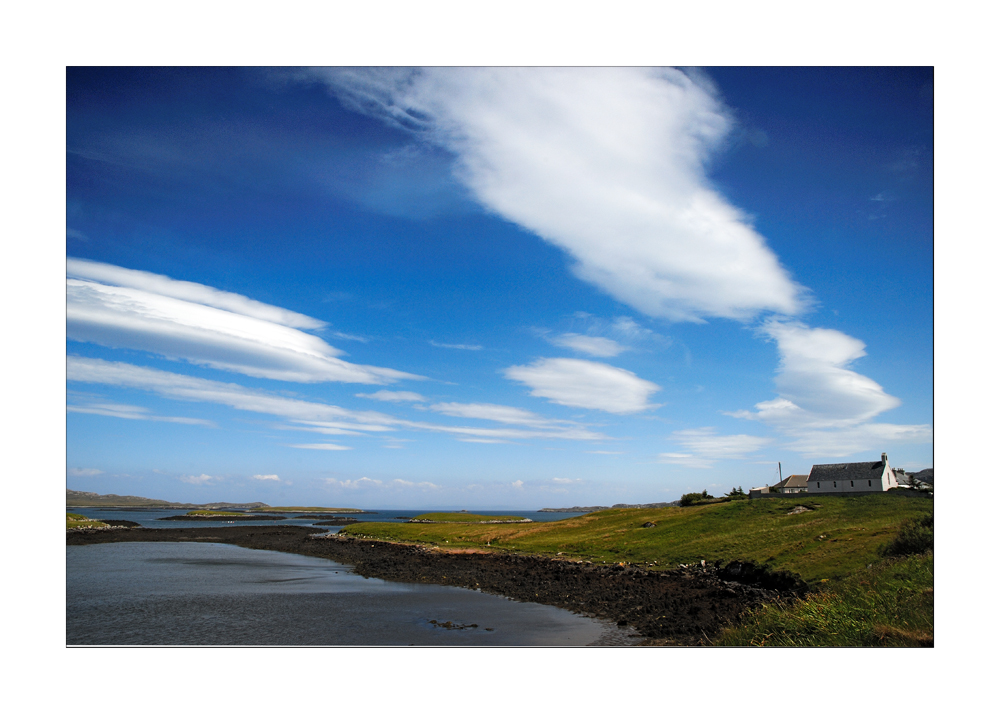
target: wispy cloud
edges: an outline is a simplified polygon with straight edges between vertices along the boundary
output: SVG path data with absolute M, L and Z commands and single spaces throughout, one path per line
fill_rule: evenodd
M 509 367 L 502 372 L 510 380 L 521 382 L 532 389 L 531 394 L 562 405 L 602 410 L 610 413 L 627 414 L 648 410 L 657 406 L 648 402 L 649 397 L 661 388 L 657 385 L 640 378 L 630 371 L 597 362 L 566 358 L 538 359 L 530 365 Z
M 553 344 L 597 357 L 614 357 L 629 348 L 611 339 L 574 333 L 564 333 L 547 339 Z
M 449 344 L 439 343 L 433 340 L 429 340 L 429 344 L 436 347 L 442 348 L 463 350 L 478 351 L 483 349 L 482 345 L 455 344 Z
M 253 475 L 252 477 L 254 480 L 263 481 L 282 482 L 279 476 L 275 474 L 263 475 Z
M 213 421 L 197 418 L 158 416 L 150 413 L 148 409 L 139 406 L 105 402 L 89 402 L 81 404 L 67 404 L 67 411 L 77 413 L 92 414 L 132 420 L 143 420 L 212 427 L 216 426 Z
M 331 87 L 348 107 L 382 118 L 456 154 L 456 175 L 482 205 L 567 251 L 576 261 L 575 274 L 646 314 L 677 320 L 700 320 L 708 316 L 745 319 L 766 311 L 795 315 L 806 305 L 805 291 L 792 280 L 744 214 L 725 200 L 706 177 L 706 163 L 730 130 L 733 122 L 707 79 L 674 69 L 615 68 L 529 68 L 313 69 L 310 75 Z
M 542 427 L 552 427 L 566 422 L 551 420 L 524 409 L 502 405 L 483 403 L 439 403 L 428 406 L 430 410 L 450 416 L 488 420 L 508 424 Z
M 95 468 L 83 468 L 75 467 L 73 468 L 69 468 L 67 472 L 69 476 L 80 477 L 90 477 L 99 475 L 104 473 L 103 471 Z
M 276 425 L 280 428 L 301 430 L 332 435 L 385 432 L 400 429 L 453 434 L 460 437 L 494 439 L 539 439 L 602 440 L 604 435 L 570 422 L 550 422 L 535 428 L 501 429 L 446 425 L 398 419 L 377 411 L 356 411 L 337 406 L 276 395 L 260 390 L 123 363 L 73 356 L 67 358 L 67 381 L 93 383 L 146 390 L 170 399 L 221 404 L 240 410 L 286 418 L 291 423 Z
M 353 447 L 332 443 L 311 443 L 309 444 L 289 444 L 289 446 L 293 448 L 313 450 L 340 451 L 351 450 Z
M 201 486 L 210 484 L 214 481 L 218 480 L 217 478 L 206 474 L 202 474 L 198 476 L 188 475 L 179 476 L 179 480 L 188 484 Z
M 425 397 L 417 393 L 408 391 L 398 391 L 380 390 L 373 393 L 360 393 L 353 395 L 357 397 L 389 402 L 405 402 L 407 401 L 420 402 L 426 401 Z
M 142 350 L 202 365 L 256 377 L 299 382 L 331 381 L 380 384 L 421 377 L 390 369 L 349 363 L 338 357 L 345 353 L 301 329 L 320 329 L 326 324 L 310 317 L 202 285 L 100 263 L 69 258 L 67 286 L 67 338 L 112 347 Z

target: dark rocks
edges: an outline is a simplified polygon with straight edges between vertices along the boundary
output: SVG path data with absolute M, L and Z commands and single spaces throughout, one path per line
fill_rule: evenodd
M 347 525 L 358 522 L 358 519 L 350 517 L 337 517 L 322 521 L 316 521 L 313 525 L 322 526 L 338 526 Z
M 642 528 L 649 528 L 656 527 L 656 523 L 649 521 L 646 522 L 642 524 Z

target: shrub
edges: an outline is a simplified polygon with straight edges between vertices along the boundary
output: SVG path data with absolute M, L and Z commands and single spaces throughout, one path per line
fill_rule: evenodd
M 741 486 L 739 487 L 735 487 L 726 495 L 732 500 L 741 500 L 750 498 L 743 490 Z
M 714 497 L 707 493 L 707 489 L 700 493 L 692 493 L 684 494 L 681 499 L 681 506 L 688 506 L 693 505 L 701 501 L 706 500 L 713 499 Z
M 899 532 L 893 540 L 879 548 L 879 554 L 886 557 L 901 556 L 920 554 L 933 550 L 933 514 L 929 514 L 920 518 L 908 520 L 901 525 Z

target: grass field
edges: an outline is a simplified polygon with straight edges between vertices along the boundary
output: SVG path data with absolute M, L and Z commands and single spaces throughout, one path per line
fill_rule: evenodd
M 654 571 L 700 561 L 751 561 L 800 575 L 813 590 L 806 598 L 788 606 L 769 605 L 748 613 L 738 626 L 723 632 L 715 644 L 734 646 L 926 646 L 933 643 L 933 500 L 886 493 L 851 497 L 812 497 L 731 501 L 683 508 L 607 510 L 554 522 L 522 524 L 440 523 L 363 523 L 344 527 L 343 533 L 369 538 L 430 544 L 445 548 L 469 548 L 561 556 L 601 563 L 628 562 Z M 790 514 L 800 506 L 808 510 Z
M 466 513 L 440 512 L 438 513 L 427 513 L 415 516 L 413 520 L 424 520 L 433 521 L 436 523 L 476 523 L 480 524 L 492 521 L 506 521 L 523 522 L 527 520 L 520 516 L 502 515 L 487 515 Z
M 931 513 L 934 505 L 930 499 L 908 498 L 887 494 L 873 494 L 849 498 L 829 497 L 746 500 L 682 508 L 606 510 L 554 522 L 519 524 L 439 523 L 360 523 L 345 527 L 343 533 L 388 540 L 554 555 L 558 553 L 595 562 L 628 562 L 658 570 L 703 560 L 748 560 L 797 573 L 808 583 L 842 578 L 878 559 L 877 548 L 891 540 L 905 520 Z M 800 514 L 788 515 L 796 505 L 813 509 Z M 656 523 L 654 527 L 642 528 L 646 522 Z

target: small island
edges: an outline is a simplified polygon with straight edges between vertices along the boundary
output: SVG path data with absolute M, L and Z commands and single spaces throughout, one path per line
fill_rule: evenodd
M 271 515 L 266 515 L 243 512 L 206 510 L 189 511 L 183 515 L 178 515 L 160 518 L 156 520 L 173 521 L 232 521 L 271 520 L 285 520 L 285 516 Z
M 408 520 L 409 523 L 466 523 L 489 524 L 524 523 L 532 523 L 531 519 L 517 516 L 503 515 L 496 516 L 467 513 L 463 511 L 455 513 L 441 512 L 421 514 Z

